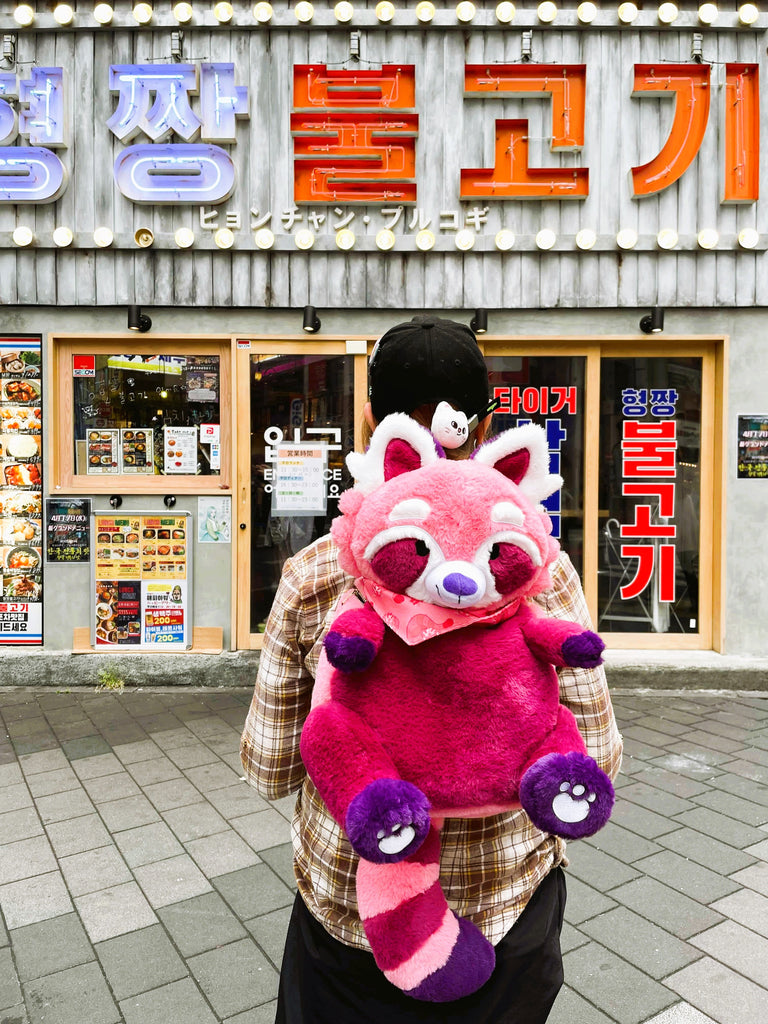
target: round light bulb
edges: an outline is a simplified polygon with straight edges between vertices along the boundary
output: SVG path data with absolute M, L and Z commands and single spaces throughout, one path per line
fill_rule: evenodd
M 666 228 L 659 231 L 657 235 L 657 243 L 660 248 L 667 250 L 673 249 L 678 243 L 678 234 L 674 229 Z
M 417 19 L 424 23 L 429 22 L 434 18 L 435 12 L 435 7 L 431 0 L 421 0 L 416 6 L 415 10 Z
M 294 240 L 297 247 L 302 250 L 309 250 L 314 244 L 315 238 L 313 233 L 307 229 L 301 229 L 294 235 Z
M 638 238 L 637 233 L 632 229 L 621 229 L 616 236 L 616 242 L 619 248 L 627 250 L 632 248 L 637 244 Z
M 674 3 L 668 2 L 670 3 L 662 3 L 659 8 L 657 14 L 659 21 L 665 24 L 671 24 L 677 19 L 679 12 L 677 5 Z
M 554 246 L 556 242 L 556 233 L 550 229 L 544 228 L 539 231 L 536 236 L 536 244 L 539 249 L 548 250 Z
M 299 22 L 306 23 L 310 22 L 314 15 L 314 9 L 312 4 L 306 0 L 301 0 L 295 5 L 294 12 L 296 18 Z M 257 4 L 256 7 L 270 6 L 271 12 L 271 5 Z
M 186 0 L 182 0 L 173 6 L 173 14 L 178 22 L 184 24 L 189 23 L 192 19 L 193 13 L 193 9 L 190 3 L 186 2 Z
M 107 247 L 111 245 L 114 239 L 113 231 L 106 227 L 97 227 L 94 231 L 93 235 L 94 243 L 99 247 Z
M 498 250 L 503 251 L 508 251 L 512 249 L 515 243 L 515 235 L 510 229 L 502 229 L 495 235 L 495 245 Z
M 415 238 L 416 247 L 421 251 L 427 251 L 432 249 L 435 244 L 435 237 L 433 233 L 426 229 L 419 231 Z
M 195 238 L 194 233 L 190 228 L 183 227 L 176 230 L 174 237 L 176 243 L 179 248 L 190 248 L 194 243 Z
M 103 25 L 107 25 L 111 23 L 114 15 L 114 11 L 111 5 L 107 3 L 97 3 L 94 8 L 93 15 L 97 23 Z
M 754 228 L 746 228 L 739 232 L 738 237 L 738 243 L 742 248 L 751 249 L 755 248 L 759 241 L 759 234 Z
M 16 23 L 22 27 L 28 27 L 35 21 L 35 11 L 29 4 L 19 4 L 14 8 L 13 16 Z
M 72 230 L 68 227 L 64 226 L 60 226 L 55 229 L 52 236 L 55 245 L 59 247 L 65 247 L 70 246 L 74 238 Z
M 336 231 L 335 241 L 338 248 L 346 251 L 351 250 L 354 246 L 356 241 L 354 232 L 347 228 Z
M 596 243 L 597 239 L 596 233 L 591 229 L 581 229 L 576 235 L 575 240 L 576 246 L 580 249 L 584 251 L 592 249 Z
M 718 245 L 719 237 L 717 230 L 713 229 L 702 229 L 697 236 L 697 242 L 700 248 L 707 249 L 713 249 Z
M 551 0 L 546 0 L 538 5 L 537 14 L 540 21 L 544 23 L 550 23 L 554 22 L 557 16 L 557 5 Z
M 13 241 L 17 246 L 24 247 L 29 246 L 32 242 L 34 238 L 34 234 L 31 228 L 25 225 L 16 227 L 13 233 Z
M 462 251 L 467 251 L 473 248 L 475 240 L 475 233 L 469 229 L 462 229 L 456 232 L 454 240 L 456 248 Z
M 636 4 L 632 2 L 625 2 L 618 5 L 617 13 L 619 20 L 623 23 L 628 24 L 634 21 L 638 15 L 638 8 Z
M 759 11 L 756 5 L 751 3 L 747 3 L 739 6 L 738 13 L 739 21 L 745 25 L 751 25 L 755 23 L 759 16 Z
M 233 246 L 235 239 L 234 233 L 228 228 L 224 227 L 218 229 L 214 234 L 214 241 L 217 247 L 225 249 Z
M 586 2 L 580 3 L 577 9 L 577 16 L 579 21 L 585 24 L 591 23 L 597 15 L 597 8 L 595 4 L 589 0 Z
M 381 22 L 391 22 L 394 16 L 395 10 L 394 4 L 389 1 L 391 0 L 381 0 L 381 2 L 377 3 L 375 10 L 376 17 Z
M 384 251 L 390 250 L 395 246 L 396 240 L 394 233 L 389 229 L 382 229 L 377 234 L 375 240 L 377 248 Z
M 261 24 L 266 24 L 273 18 L 273 10 L 272 5 L 265 0 L 261 0 L 254 5 L 253 12 L 254 19 Z M 295 13 L 298 20 L 303 21 L 310 21 L 314 12 L 310 3 L 299 3 L 295 9 Z M 299 17 L 299 8 L 309 7 L 308 17 Z
M 144 25 L 151 22 L 153 15 L 153 7 L 148 3 L 141 2 L 135 5 L 132 10 L 133 16 L 137 23 Z
M 512 22 L 515 16 L 516 11 L 514 3 L 508 1 L 510 0 L 501 0 L 503 1 L 496 6 L 495 12 L 497 20 L 501 23 L 507 24 Z
M 334 7 L 334 15 L 337 21 L 341 23 L 347 23 L 351 21 L 354 13 L 353 5 L 347 0 L 340 0 Z
M 264 250 L 272 248 L 275 242 L 275 236 L 271 230 L 267 228 L 260 228 L 255 231 L 254 236 L 254 241 L 257 247 L 258 248 Z
M 60 25 L 64 26 L 69 25 L 74 21 L 74 11 L 71 5 L 67 3 L 60 3 L 55 6 L 53 13 L 54 20 Z
M 227 0 L 220 0 L 222 1 L 215 4 L 213 10 L 214 17 L 221 23 L 227 23 L 232 20 L 234 13 L 233 5 Z
M 475 4 L 469 0 L 462 0 L 457 4 L 456 11 L 457 20 L 463 23 L 469 23 L 474 19 L 476 12 Z
M 711 25 L 717 20 L 719 13 L 716 3 L 705 3 L 700 5 L 698 12 L 698 16 L 699 20 L 702 24 Z

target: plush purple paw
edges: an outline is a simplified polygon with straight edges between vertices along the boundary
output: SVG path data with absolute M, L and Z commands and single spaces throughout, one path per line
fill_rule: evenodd
M 551 753 L 539 759 L 524 773 L 520 787 L 521 804 L 535 825 L 542 830 L 566 838 L 574 839 L 592 835 L 605 825 L 610 816 L 615 797 L 611 781 L 590 756 L 576 752 L 565 754 Z
M 588 630 L 569 637 L 562 643 L 562 654 L 567 664 L 572 667 L 593 668 L 601 664 L 603 660 L 601 656 L 606 645 L 596 633 Z
M 402 780 L 383 778 L 368 784 L 350 803 L 345 820 L 345 831 L 355 851 L 363 858 L 374 863 L 395 863 L 406 858 L 420 847 L 430 828 L 429 801 L 422 791 L 412 784 Z
M 326 635 L 324 646 L 328 660 L 333 667 L 344 672 L 362 671 L 371 665 L 377 653 L 376 645 L 370 640 L 364 637 L 346 635 L 332 630 Z

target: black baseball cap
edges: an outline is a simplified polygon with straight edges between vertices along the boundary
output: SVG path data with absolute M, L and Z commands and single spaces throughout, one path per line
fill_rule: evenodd
M 455 409 L 482 418 L 489 403 L 489 384 L 487 367 L 473 331 L 466 324 L 427 315 L 423 315 L 392 327 L 379 338 L 371 355 L 368 374 L 369 386 L 368 391 L 374 417 L 378 421 L 393 412 L 411 413 L 421 405 L 446 401 Z

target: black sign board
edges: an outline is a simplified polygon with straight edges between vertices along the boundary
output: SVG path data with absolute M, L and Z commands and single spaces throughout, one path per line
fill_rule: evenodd
M 46 561 L 51 562 L 77 563 L 90 561 L 90 529 L 91 499 L 54 499 L 45 499 L 46 539 Z

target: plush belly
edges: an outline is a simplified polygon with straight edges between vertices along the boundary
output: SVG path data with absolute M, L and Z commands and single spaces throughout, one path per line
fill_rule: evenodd
M 389 631 L 373 665 L 368 671 L 347 676 L 335 672 L 332 685 L 333 697 L 358 713 L 378 736 L 404 778 L 417 784 L 438 808 L 512 804 L 516 801 L 521 767 L 554 726 L 557 718 L 558 684 L 555 669 L 534 659 L 517 629 L 508 622 L 494 627 L 471 627 L 409 647 Z

